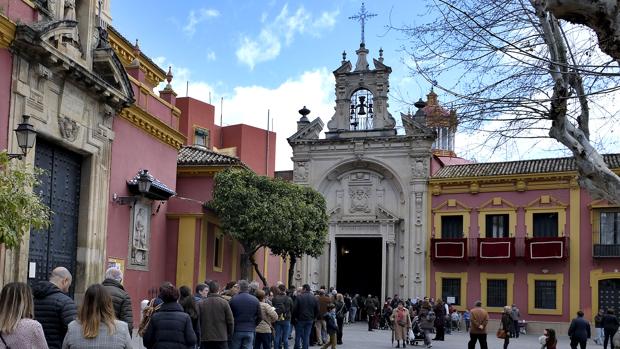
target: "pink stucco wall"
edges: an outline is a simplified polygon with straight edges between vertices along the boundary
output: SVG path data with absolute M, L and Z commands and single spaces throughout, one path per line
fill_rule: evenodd
M 560 261 L 526 262 L 523 257 L 518 257 L 515 262 L 485 263 L 470 259 L 466 265 L 446 262 L 431 262 L 431 274 L 429 278 L 431 286 L 431 296 L 435 295 L 436 289 L 434 273 L 438 272 L 451 273 L 460 273 L 467 270 L 467 306 L 471 307 L 474 301 L 480 299 L 481 294 L 480 273 L 514 273 L 514 301 L 521 309 L 524 318 L 529 321 L 569 321 L 574 314 L 569 314 L 569 295 L 570 273 L 568 260 Z M 478 208 L 495 197 L 500 197 L 517 207 L 517 221 L 515 234 L 517 248 L 523 248 L 523 244 L 519 242 L 526 236 L 525 215 L 524 207 L 544 195 L 549 195 L 567 205 L 570 203 L 570 193 L 568 189 L 560 189 L 556 190 L 534 190 L 522 192 L 499 192 L 472 194 L 467 193 L 455 194 L 443 194 L 432 197 L 432 208 L 435 208 L 449 199 L 455 199 L 460 203 L 472 209 L 470 213 L 470 229 L 467 235 L 471 238 L 479 237 L 478 226 Z M 527 315 L 528 296 L 527 273 L 541 274 L 543 269 L 547 269 L 550 274 L 562 273 L 564 277 L 563 296 L 563 313 L 562 317 L 543 315 Z M 570 237 L 570 208 L 566 208 L 566 226 L 558 228 Z M 491 314 L 491 318 L 500 319 L 500 314 Z M 439 237 L 441 232 L 432 231 L 433 235 Z M 582 229 L 587 227 L 582 225 L 585 219 L 581 218 Z M 431 229 L 435 229 L 432 226 L 433 219 L 431 219 Z M 517 257 L 523 254 L 516 252 Z
M 135 176 L 140 169 L 148 169 L 150 173 L 163 183 L 175 190 L 176 184 L 176 164 L 177 152 L 175 148 L 163 143 L 141 130 L 136 128 L 127 121 L 117 116 L 114 121 L 115 138 L 112 145 L 110 180 L 110 200 L 115 192 L 119 196 L 129 195 L 127 188 L 126 181 Z M 153 214 L 151 218 L 149 265 L 149 272 L 126 269 L 125 278 L 125 287 L 133 299 L 134 313 L 139 320 L 139 301 L 149 297 L 149 290 L 157 289 L 162 282 L 168 280 L 173 280 L 176 270 L 169 270 L 170 263 L 176 267 L 176 239 L 170 233 L 172 223 L 166 221 L 167 205 L 161 205 L 159 212 L 156 212 L 159 202 L 155 201 L 153 205 Z M 128 260 L 128 252 L 131 208 L 127 205 L 119 205 L 110 201 L 108 216 L 107 256 Z
M 37 13 L 31 6 L 27 5 L 24 1 L 20 0 L 0 0 L 0 6 L 3 10 L 2 13 L 14 22 L 19 22 L 27 24 L 31 24 L 37 20 Z
M 224 142 L 222 147 L 237 147 L 237 156 L 255 172 L 260 175 L 265 175 L 273 177 L 275 169 L 276 136 L 275 132 L 268 132 L 268 138 L 266 130 L 243 124 L 235 125 L 227 126 L 222 129 Z M 265 161 L 268 155 L 268 162 Z
M 0 150 L 6 149 L 8 144 L 8 137 L 13 131 L 9 129 L 8 125 L 9 123 L 9 112 L 11 88 L 12 56 L 8 49 L 0 49 L 0 77 L 4 77 L 0 81 Z

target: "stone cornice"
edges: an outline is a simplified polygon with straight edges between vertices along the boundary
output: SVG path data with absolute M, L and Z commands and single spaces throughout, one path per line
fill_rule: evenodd
M 2 14 L 0 14 L 0 48 L 8 48 L 14 39 L 15 38 L 16 24 L 9 19 L 9 18 Z
M 516 180 L 547 180 L 570 179 L 577 175 L 577 171 L 570 171 L 568 172 L 553 172 L 545 173 L 523 174 L 496 176 L 465 177 L 434 178 L 429 179 L 430 184 L 465 184 L 473 182 L 484 183 L 506 183 L 513 182 Z
M 159 102 L 164 105 L 169 109 L 170 109 L 172 113 L 175 117 L 179 118 L 181 114 L 181 110 L 175 106 L 163 99 L 154 92 L 145 84 L 139 81 L 132 76 L 128 75 L 130 81 L 138 86 L 140 90 L 148 94 Z
M 108 28 L 109 38 L 110 44 L 118 56 L 125 67 L 129 66 L 135 59 L 134 46 L 117 32 L 114 28 Z M 165 80 L 167 73 L 155 64 L 143 54 L 141 52 L 138 60 L 140 64 L 140 70 L 145 73 L 147 79 L 154 87 Z
M 139 128 L 158 139 L 164 143 L 169 145 L 178 150 L 186 142 L 186 137 L 178 131 L 163 122 L 136 105 L 133 105 L 122 110 L 118 115 L 125 119 L 138 128 Z

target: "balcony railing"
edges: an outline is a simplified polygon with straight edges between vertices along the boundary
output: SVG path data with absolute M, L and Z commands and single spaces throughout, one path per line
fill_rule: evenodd
M 620 257 L 620 245 L 597 244 L 593 245 L 594 249 L 593 250 L 593 257 L 598 258 L 615 258 Z
M 469 259 L 476 259 L 480 262 L 489 263 L 498 262 L 502 263 L 515 261 L 517 259 L 524 259 L 529 261 L 544 260 L 562 260 L 568 257 L 567 237 L 531 238 L 515 237 L 505 238 L 482 238 L 445 239 L 437 238 L 431 238 L 431 259 L 435 261 L 465 261 Z M 598 250 L 604 254 L 598 257 L 620 257 L 620 245 L 612 245 L 612 249 L 607 247 L 611 245 L 604 245 L 607 250 Z M 595 258 L 597 250 L 595 245 Z
M 467 239 L 463 238 L 459 239 L 441 239 L 431 238 L 431 259 L 437 261 L 443 260 L 448 261 L 464 261 L 468 258 L 467 251 Z
M 526 238 L 525 243 L 525 255 L 527 260 L 553 260 L 555 259 L 562 260 L 568 257 L 567 237 L 537 237 L 533 238 Z

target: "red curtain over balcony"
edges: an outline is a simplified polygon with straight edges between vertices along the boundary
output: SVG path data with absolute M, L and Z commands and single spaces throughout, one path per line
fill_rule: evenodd
M 431 259 L 437 261 L 445 260 L 446 261 L 465 261 L 467 258 L 467 239 L 464 238 L 460 239 L 441 239 L 431 238 Z
M 543 260 L 549 260 L 558 259 L 562 260 L 568 258 L 568 250 L 567 245 L 568 237 L 537 237 L 535 238 L 526 238 L 526 258 L 528 261 Z

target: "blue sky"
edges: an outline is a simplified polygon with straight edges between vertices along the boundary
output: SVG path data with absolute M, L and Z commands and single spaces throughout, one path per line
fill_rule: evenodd
M 139 39 L 141 50 L 163 68 L 173 66 L 173 86 L 179 96 L 185 96 L 187 84 L 189 96 L 211 103 L 216 107 L 216 123 L 222 111 L 224 125 L 244 123 L 266 129 L 268 109 L 273 122 L 273 130 L 277 133 L 276 156 L 276 170 L 292 169 L 291 150 L 285 139 L 296 132 L 297 110 L 306 105 L 312 111 L 310 118 L 320 117 L 326 124 L 332 116 L 335 104 L 333 71 L 340 66 L 344 49 L 347 53 L 347 59 L 356 62 L 355 52 L 360 42 L 360 23 L 348 18 L 360 12 L 361 0 L 327 0 L 304 1 L 256 0 L 240 1 L 226 0 L 214 1 L 184 0 L 180 1 L 158 0 L 116 0 L 111 2 L 111 14 L 114 26 L 131 42 Z M 372 0 L 364 2 L 368 12 L 378 14 L 367 22 L 365 42 L 371 57 L 377 58 L 379 49 L 383 47 L 385 63 L 394 69 L 390 78 L 389 112 L 400 122 L 400 113 L 408 110 L 410 104 L 428 93 L 430 86 L 426 81 L 411 74 L 406 65 L 407 58 L 400 48 L 407 43 L 398 31 L 386 29 L 390 23 L 394 26 L 411 25 L 424 20 L 426 13 L 425 2 L 418 0 Z M 493 152 L 477 147 L 483 138 L 475 135 L 457 134 L 456 142 L 457 154 L 480 161 L 498 161 L 570 155 L 556 141 L 548 139 L 510 141 L 503 148 Z M 617 139 L 609 127 L 601 125 L 610 132 L 613 139 Z M 620 151 L 616 142 L 614 147 L 606 151 Z M 439 93 L 440 102 L 445 98 Z M 223 97 L 223 108 L 219 107 Z

